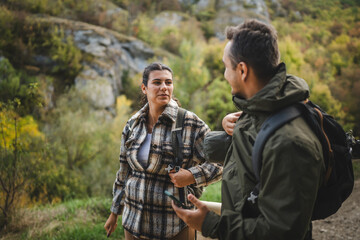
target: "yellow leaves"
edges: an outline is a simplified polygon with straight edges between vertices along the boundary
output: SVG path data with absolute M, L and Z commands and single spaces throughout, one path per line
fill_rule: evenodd
M 17 137 L 17 143 L 21 145 L 22 147 L 26 149 L 30 147 L 30 145 L 35 138 L 39 138 L 44 139 L 44 135 L 39 131 L 38 126 L 32 116 L 28 116 L 22 117 L 18 116 L 14 111 L 6 109 L 2 109 L 0 112 L 0 136 L 1 140 L 0 143 L 1 148 L 5 148 L 11 150 L 14 148 L 14 142 Z
M 112 133 L 114 133 L 114 137 L 113 140 L 120 140 L 122 131 L 128 119 L 130 114 L 132 101 L 128 99 L 127 99 L 125 95 L 120 95 L 116 100 L 116 116 L 113 121 L 112 126 Z
M 124 108 L 128 109 L 131 106 L 132 102 L 131 100 L 127 99 L 125 95 L 119 95 L 121 96 L 117 97 L 116 102 L 117 108 L 116 106 L 117 113 L 118 115 L 125 112 L 123 112 Z
M 303 66 L 304 62 L 304 56 L 300 49 L 300 43 L 293 41 L 290 36 L 289 38 L 288 36 L 284 38 L 284 40 L 279 41 L 279 48 L 281 55 L 281 60 L 286 63 L 288 71 L 289 72 L 291 73 L 291 70 L 299 70 L 302 64 Z

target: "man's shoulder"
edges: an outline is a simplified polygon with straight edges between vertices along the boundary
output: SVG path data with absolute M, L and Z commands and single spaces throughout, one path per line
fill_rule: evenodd
M 279 148 L 287 148 L 293 146 L 293 147 L 305 149 L 316 152 L 321 150 L 321 144 L 316 134 L 312 131 L 310 127 L 302 117 L 297 117 L 297 118 L 279 128 L 272 136 L 268 138 L 267 144 L 274 146 L 279 145 Z

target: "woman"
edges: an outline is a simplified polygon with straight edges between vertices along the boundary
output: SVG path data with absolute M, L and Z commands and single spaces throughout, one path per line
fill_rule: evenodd
M 104 227 L 109 235 L 114 231 L 117 225 L 117 217 L 122 214 L 122 223 L 125 233 L 125 239 L 193 239 L 194 231 L 189 229 L 182 220 L 178 218 L 171 206 L 171 199 L 164 194 L 165 189 L 179 199 L 179 188 L 187 186 L 185 195 L 190 192 L 201 194 L 202 187 L 221 179 L 222 167 L 216 164 L 212 164 L 205 161 L 202 147 L 204 135 L 209 131 L 208 126 L 192 112 L 186 110 L 182 132 L 183 152 L 182 150 L 183 160 L 179 172 L 167 172 L 169 165 L 174 163 L 174 153 L 172 145 L 172 131 L 175 127 L 179 105 L 172 99 L 173 91 L 173 76 L 171 68 L 159 63 L 152 63 L 144 70 L 141 88 L 143 93 L 146 97 L 148 103 L 133 116 L 129 120 L 123 131 L 120 155 L 120 167 L 115 180 L 113 193 L 114 197 L 110 215 Z

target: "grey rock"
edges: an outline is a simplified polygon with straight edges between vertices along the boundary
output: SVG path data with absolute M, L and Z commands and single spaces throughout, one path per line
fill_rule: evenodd
M 45 70 L 50 69 L 56 65 L 56 63 L 55 61 L 50 58 L 52 57 L 41 55 L 35 55 L 30 59 L 29 63 L 38 67 Z
M 225 39 L 224 31 L 227 26 L 235 26 L 240 24 L 249 18 L 254 18 L 266 23 L 270 22 L 268 10 L 266 4 L 264 0 L 225 0 L 223 1 L 218 1 L 218 5 L 215 7 L 218 9 L 216 17 L 214 21 L 214 28 L 216 37 L 222 40 Z
M 113 90 L 109 79 L 99 76 L 95 70 L 91 69 L 85 69 L 80 75 L 76 77 L 75 82 L 75 87 L 80 94 L 86 97 L 87 100 L 91 103 L 93 107 L 97 109 L 101 109 L 108 108 L 113 106 L 115 102 L 115 95 L 113 94 Z
M 182 20 L 183 22 L 184 18 L 181 14 L 174 12 L 165 11 L 160 13 L 154 18 L 154 24 L 156 27 L 161 29 L 162 28 L 165 26 L 172 26 L 179 27 Z
M 142 71 L 146 66 L 149 59 L 154 57 L 154 51 L 146 44 L 137 39 L 125 36 L 113 31 L 101 27 L 79 22 L 50 17 L 52 21 L 64 28 L 65 37 L 72 36 L 75 46 L 91 57 L 84 60 L 83 64 L 83 69 L 75 79 L 75 88 L 85 96 L 95 109 L 108 111 L 111 112 L 115 103 L 116 98 L 124 88 L 122 83 L 124 72 L 130 77 Z M 38 55 L 36 61 L 41 64 L 46 65 L 52 64 L 51 59 Z M 123 11 L 115 8 L 110 14 L 116 14 L 117 11 Z
M 203 11 L 214 8 L 216 3 L 216 1 L 214 0 L 199 0 L 196 5 L 195 7 L 195 11 L 198 12 Z

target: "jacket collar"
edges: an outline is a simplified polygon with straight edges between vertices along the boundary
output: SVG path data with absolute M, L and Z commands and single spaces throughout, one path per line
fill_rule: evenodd
M 286 74 L 286 67 L 284 63 L 280 63 L 277 72 L 274 77 L 270 80 L 268 84 L 264 87 L 252 97 L 248 99 L 245 99 L 238 96 L 233 96 L 233 101 L 236 107 L 241 110 L 248 113 L 268 113 L 277 111 L 296 102 L 302 101 L 309 97 L 309 88 L 306 82 L 302 79 L 292 75 Z
M 159 115 L 159 120 L 162 119 L 168 119 L 172 121 L 173 122 L 175 122 L 177 117 L 177 114 L 179 107 L 175 100 L 171 99 L 160 116 Z M 146 121 L 147 116 L 149 111 L 149 103 L 146 103 L 133 117 L 139 120 Z

